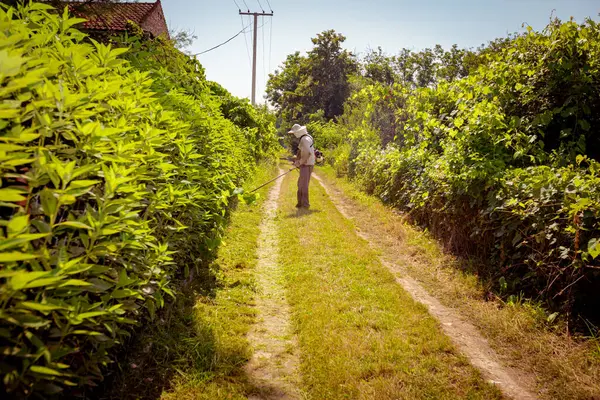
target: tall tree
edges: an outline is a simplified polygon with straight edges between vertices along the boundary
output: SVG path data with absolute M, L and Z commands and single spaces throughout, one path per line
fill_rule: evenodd
M 308 58 L 311 71 L 313 99 L 318 108 L 323 110 L 325 118 L 329 120 L 343 113 L 343 105 L 350 93 L 350 86 L 348 80 L 349 75 L 357 72 L 357 64 L 354 55 L 346 50 L 342 49 L 342 44 L 347 38 L 333 30 L 328 30 L 317 35 L 317 37 L 312 39 L 314 47 L 308 54 Z
M 301 84 L 305 80 L 308 73 L 308 65 L 306 56 L 301 56 L 299 51 L 288 55 L 281 68 L 270 75 L 266 90 L 266 97 L 276 108 L 280 118 L 287 120 L 293 120 L 303 113 L 307 107 L 302 91 Z
M 267 85 L 267 98 L 277 109 L 280 117 L 287 122 L 292 121 L 307 122 L 310 115 L 322 110 L 325 118 L 330 120 L 343 113 L 343 105 L 350 93 L 349 76 L 357 71 L 357 63 L 354 55 L 341 47 L 346 38 L 332 30 L 321 32 L 312 41 L 314 48 L 304 56 L 297 52 L 288 56 L 285 62 L 275 73 L 270 75 Z

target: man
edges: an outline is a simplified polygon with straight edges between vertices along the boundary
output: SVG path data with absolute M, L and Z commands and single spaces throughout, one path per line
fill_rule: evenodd
M 309 197 L 309 185 L 310 179 L 315 163 L 314 140 L 308 133 L 305 126 L 295 124 L 288 133 L 292 134 L 299 139 L 298 153 L 294 165 L 300 169 L 300 175 L 298 180 L 297 201 L 296 208 L 310 208 Z

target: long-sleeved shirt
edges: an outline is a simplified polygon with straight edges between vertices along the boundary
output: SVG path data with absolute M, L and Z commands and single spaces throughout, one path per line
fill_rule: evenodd
M 306 135 L 300 139 L 299 145 L 300 155 L 300 160 L 299 165 L 315 165 L 315 157 L 313 145 L 313 140 L 310 136 Z

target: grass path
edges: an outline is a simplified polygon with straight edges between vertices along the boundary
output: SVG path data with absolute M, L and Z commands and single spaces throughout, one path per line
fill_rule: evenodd
M 484 380 L 477 370 L 470 365 L 466 358 L 458 353 L 424 306 L 416 302 L 396 283 L 393 275 L 380 263 L 377 253 L 370 248 L 367 242 L 358 236 L 352 223 L 340 214 L 322 188 L 313 182 L 311 186 L 311 212 L 295 211 L 295 176 L 290 174 L 283 182 L 277 222 L 279 233 L 280 261 L 285 272 L 293 325 L 298 336 L 302 387 L 309 399 L 497 399 L 502 397 L 498 389 Z
M 528 330 L 522 319 L 510 320 L 505 309 L 482 311 L 475 299 L 479 294 L 463 281 L 449 280 L 447 286 L 431 283 L 446 273 L 438 264 L 445 260 L 442 255 L 415 245 L 405 228 L 400 229 L 391 210 L 360 203 L 364 199 L 345 182 L 336 180 L 326 169 L 318 171 L 330 194 L 315 179 L 311 184 L 311 211 L 299 211 L 294 209 L 297 171 L 260 190 L 261 196 L 255 205 L 239 204 L 232 216 L 217 258 L 209 269 L 197 276 L 189 290 L 178 297 L 177 304 L 141 333 L 122 364 L 123 374 L 105 399 L 149 399 L 200 400 L 369 399 L 501 399 L 505 395 L 519 399 L 535 398 L 511 371 L 500 366 L 507 363 L 507 357 L 498 359 L 474 327 L 451 311 L 451 307 L 490 330 L 484 334 L 498 354 L 498 340 L 505 340 L 517 348 L 514 335 L 530 336 L 539 331 Z M 590 384 L 560 388 L 559 382 L 575 382 L 558 373 L 559 381 L 539 397 L 574 399 L 593 398 L 582 394 L 594 393 Z M 274 177 L 278 169 L 263 164 L 247 187 L 253 187 Z M 507 319 L 503 329 L 467 313 L 469 306 L 474 315 Z M 419 256 L 427 262 L 415 263 Z
M 430 313 L 438 319 L 445 334 L 449 336 L 458 349 L 469 358 L 470 362 L 482 372 L 485 377 L 496 385 L 509 397 L 521 400 L 533 400 L 537 398 L 529 388 L 534 385 L 534 380 L 523 372 L 503 365 L 495 351 L 490 347 L 486 339 L 480 334 L 475 326 L 465 320 L 455 311 L 443 305 L 426 291 L 416 280 L 409 276 L 400 264 L 388 261 L 382 257 L 380 261 L 396 276 L 396 280 L 414 299 L 427 307 Z M 339 211 L 348 219 L 352 219 L 357 212 L 345 198 L 340 190 L 328 184 L 319 176 L 315 175 L 316 179 L 330 197 Z M 377 239 L 375 235 L 381 237 L 382 232 L 377 230 L 373 231 L 364 228 L 358 234 L 377 248 Z

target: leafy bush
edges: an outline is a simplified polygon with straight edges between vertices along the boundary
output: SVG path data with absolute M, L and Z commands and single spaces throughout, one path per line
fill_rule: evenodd
M 159 58 L 147 57 L 144 64 L 119 58 L 128 50 L 90 41 L 72 26 L 82 20 L 54 14 L 49 6 L 36 3 L 18 8 L 0 7 L 0 168 L 2 175 L 0 203 L 2 218 L 0 233 L 0 347 L 4 358 L 0 362 L 4 390 L 15 395 L 52 394 L 69 387 L 89 385 L 102 378 L 102 369 L 110 363 L 116 346 L 130 331 L 132 326 L 150 316 L 174 294 L 172 280 L 184 271 L 201 266 L 218 244 L 232 189 L 251 171 L 255 159 L 271 146 L 272 133 L 263 137 L 222 117 L 220 100 L 212 94 L 199 65 L 161 43 L 161 50 L 168 51 L 177 68 L 172 64 L 158 69 Z
M 198 267 L 207 261 L 207 255 L 211 255 L 220 243 L 224 213 L 229 188 L 240 185 L 240 180 L 249 175 L 255 162 L 273 153 L 276 142 L 273 123 L 265 111 L 254 107 L 247 100 L 237 99 L 216 83 L 206 81 L 203 68 L 198 61 L 178 51 L 171 43 L 160 38 L 153 40 L 141 40 L 139 34 L 112 39 L 119 46 L 125 45 L 131 48 L 124 56 L 137 69 L 149 72 L 153 82 L 150 88 L 158 94 L 163 108 L 175 112 L 178 119 L 186 122 L 193 134 L 192 143 L 200 157 L 193 162 L 196 169 L 186 168 L 187 173 L 201 172 L 207 176 L 183 176 L 182 180 L 199 182 L 198 186 L 206 193 L 198 207 L 206 214 L 192 223 L 181 222 L 189 227 L 184 231 L 170 232 L 178 238 L 169 238 L 169 242 L 188 243 L 188 247 L 177 253 L 176 260 L 187 269 L 192 266 Z M 135 34 L 138 28 L 131 25 L 131 31 Z M 169 232 L 165 231 L 162 236 L 167 237 Z M 191 234 L 195 241 L 187 239 Z
M 600 125 L 600 26 L 591 20 L 582 24 L 554 21 L 543 31 L 517 36 L 492 51 L 482 51 L 478 70 L 459 80 L 439 81 L 429 87 L 420 88 L 375 84 L 362 88 L 346 102 L 344 115 L 340 119 L 340 131 L 348 132 L 351 146 L 348 159 L 349 173 L 369 191 L 403 210 L 416 222 L 429 229 L 457 253 L 483 257 L 487 266 L 479 272 L 497 282 L 497 288 L 507 296 L 524 292 L 574 316 L 592 317 L 594 308 L 600 305 L 600 266 L 598 262 L 600 233 L 599 146 L 597 133 Z M 390 110 L 395 110 L 395 118 L 389 120 Z

